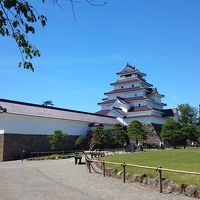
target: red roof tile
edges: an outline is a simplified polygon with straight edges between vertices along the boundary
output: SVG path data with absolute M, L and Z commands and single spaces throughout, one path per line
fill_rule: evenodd
M 95 114 L 108 116 L 106 115 L 111 111 L 109 110 L 101 110 L 95 113 Z
M 121 75 L 132 74 L 138 74 L 142 76 L 143 76 L 147 75 L 141 72 L 137 69 L 136 69 L 134 65 L 134 67 L 128 64 L 127 65 L 122 71 L 117 73 L 117 75 Z
M 145 90 L 145 88 L 142 88 L 136 87 L 134 88 L 127 88 L 115 90 L 105 93 L 104 92 L 105 95 L 110 94 L 121 93 L 134 91 L 138 91 Z
M 144 100 L 149 99 L 147 97 L 143 96 L 138 96 L 140 97 L 125 98 L 120 98 L 127 103 L 129 103 L 133 101 L 140 100 Z M 116 100 L 115 98 L 114 100 L 110 100 L 99 103 L 97 104 L 100 105 L 107 104 L 111 104 L 115 102 Z
M 112 85 L 118 85 L 126 83 L 130 83 L 143 82 L 149 85 L 150 86 L 154 86 L 151 84 L 146 82 L 145 80 L 137 78 L 133 78 L 135 79 L 125 79 L 117 80 L 116 82 L 109 84 Z
M 123 111 L 122 110 L 122 109 L 115 107 L 112 108 L 121 114 L 125 116 L 128 114 L 126 113 Z
M 143 111 L 154 110 L 154 109 L 148 106 L 137 106 L 139 107 L 134 107 L 130 108 L 128 112 L 134 112 Z

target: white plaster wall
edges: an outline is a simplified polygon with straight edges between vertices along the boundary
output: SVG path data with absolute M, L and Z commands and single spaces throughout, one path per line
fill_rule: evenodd
M 135 101 L 130 103 L 131 106 L 138 107 L 140 103 L 140 106 L 147 106 L 148 104 L 147 105 L 147 100 L 141 101 L 142 100 L 137 100 Z
M 5 113 L 0 115 L 0 134 L 8 133 L 21 134 L 25 134 L 44 135 L 48 135 L 53 134 L 55 130 L 60 130 L 64 133 L 66 133 L 69 135 L 86 135 L 89 129 L 88 125 L 90 124 L 87 122 L 67 120 L 66 120 L 47 118 L 36 117 L 19 115 L 7 114 L 6 115 Z M 114 127 L 110 124 L 104 124 L 104 128 L 107 129 Z
M 149 123 L 164 124 L 166 120 L 167 119 L 155 117 L 134 117 L 132 118 L 125 118 L 124 120 L 126 125 L 129 125 L 131 121 L 136 120 L 137 120 L 142 123 L 144 124 L 145 123 Z
M 85 135 L 89 129 L 88 126 L 88 122 L 72 121 L 68 120 L 64 120 L 47 118 L 36 117 L 28 116 L 17 115 L 7 114 L 1 114 L 0 117 L 0 130 L 4 130 L 5 133 L 26 134 L 46 135 L 53 134 L 54 130 L 60 130 L 70 135 Z
M 120 93 L 112 94 L 108 95 L 108 99 L 111 100 L 116 99 L 117 96 L 124 98 L 129 98 L 143 96 L 145 95 L 145 92 L 143 91 L 136 91 L 138 92 L 134 92 Z
M 136 78 L 138 76 L 136 74 L 132 74 L 131 77 L 127 78 L 127 77 L 124 76 L 126 75 L 120 76 L 120 79 L 125 79 Z
M 134 116 L 148 115 L 152 115 L 153 114 L 152 110 L 147 110 L 149 111 L 143 111 L 133 112 L 129 112 L 129 115 Z
M 115 85 L 114 88 L 115 90 L 120 89 L 122 89 L 122 85 L 124 90 L 125 88 L 129 88 L 140 87 L 142 86 L 142 83 L 138 82 L 134 82 L 136 83 L 129 83 L 125 84 L 127 83 L 122 84 L 124 83 L 117 85 Z

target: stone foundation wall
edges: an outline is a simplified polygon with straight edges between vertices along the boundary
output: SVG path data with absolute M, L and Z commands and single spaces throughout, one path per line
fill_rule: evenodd
M 4 139 L 4 135 L 2 134 L 0 134 L 0 161 L 3 161 L 3 153 Z
M 31 152 L 46 152 L 51 150 L 50 147 L 49 143 L 48 136 L 44 135 L 36 135 L 8 134 L 4 134 L 4 139 L 2 144 L 3 150 L 0 149 L 0 156 L 2 155 L 3 158 L 0 157 L 0 161 L 6 161 L 11 160 L 20 159 L 22 154 L 22 151 L 25 150 L 24 156 L 29 156 Z M 78 136 L 68 136 L 67 141 L 66 148 L 63 150 L 73 150 L 75 147 L 75 142 Z M 1 139 L 0 137 L 0 141 L 1 143 Z M 0 146 L 1 148 L 1 144 L 0 142 Z
M 160 139 L 160 135 L 162 126 L 158 124 L 154 124 L 150 123 L 152 124 L 144 124 L 144 128 L 147 134 L 147 138 L 145 142 L 148 145 L 154 147 L 158 146 L 159 147 L 161 141 Z

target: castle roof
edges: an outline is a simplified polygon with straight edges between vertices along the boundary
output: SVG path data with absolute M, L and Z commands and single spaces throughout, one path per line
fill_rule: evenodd
M 116 81 L 116 82 L 109 84 L 112 85 L 119 85 L 127 83 L 132 83 L 143 82 L 145 83 L 150 87 L 154 86 L 153 85 L 149 83 L 148 83 L 143 79 L 139 78 L 136 78 L 132 79 L 122 79 Z
M 136 68 L 135 66 L 132 66 L 127 63 L 127 65 L 122 71 L 117 73 L 117 75 L 122 76 L 122 75 L 133 74 L 137 74 L 141 76 L 146 76 L 146 74 L 141 72 L 137 69 Z
M 154 109 L 148 106 L 140 106 L 136 107 L 131 107 L 128 112 L 134 112 L 145 111 L 154 110 Z
M 98 111 L 94 114 L 101 115 L 106 115 L 112 110 L 101 110 L 99 111 Z
M 113 111 L 114 110 L 118 112 L 124 116 L 125 118 L 127 115 L 127 113 L 123 111 L 122 110 L 122 109 L 115 107 L 113 107 Z
M 145 96 L 138 96 L 140 97 L 136 97 L 126 98 L 118 97 L 118 100 L 119 98 L 122 102 L 123 101 L 127 103 L 131 103 L 129 102 L 140 100 L 144 100 L 149 99 Z M 97 104 L 100 105 L 107 104 L 111 104 L 115 102 L 117 100 L 115 99 L 113 100 L 107 100 L 103 102 Z
M 177 112 L 178 112 L 176 108 L 174 109 L 166 109 L 161 111 L 165 114 L 162 116 L 167 117 L 171 117 L 175 116 Z
M 106 93 L 103 93 L 106 95 L 118 93 L 121 93 L 135 91 L 141 91 L 145 90 L 145 88 L 137 87 L 133 88 L 126 88 L 114 90 Z
M 159 95 L 161 97 L 165 97 L 165 95 L 159 94 L 157 90 L 157 88 L 155 88 L 149 87 L 151 88 L 146 88 L 148 96 L 149 95 Z

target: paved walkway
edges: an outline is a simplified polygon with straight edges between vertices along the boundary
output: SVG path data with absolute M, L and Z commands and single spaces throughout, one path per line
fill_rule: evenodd
M 134 200 L 192 200 L 189 198 L 172 194 L 159 194 L 159 192 L 141 186 L 137 184 L 123 184 L 122 181 L 107 177 L 105 179 L 102 175 L 94 174 L 96 173 L 89 174 L 85 165 L 74 165 L 74 159 L 70 159 L 66 160 L 36 161 L 17 161 L 0 163 L 0 200 Z

